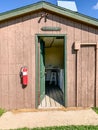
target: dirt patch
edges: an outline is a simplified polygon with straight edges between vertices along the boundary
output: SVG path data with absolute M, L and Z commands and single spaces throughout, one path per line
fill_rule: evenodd
M 23 112 L 37 112 L 50 111 L 72 111 L 83 110 L 87 110 L 92 108 L 86 107 L 62 107 L 60 108 L 56 108 L 42 109 L 15 109 L 11 111 L 11 112 L 15 114 Z

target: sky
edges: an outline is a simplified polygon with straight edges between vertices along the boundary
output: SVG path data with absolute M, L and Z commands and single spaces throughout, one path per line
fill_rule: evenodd
M 79 13 L 92 17 L 98 19 L 98 0 L 61 0 L 64 1 L 75 1 L 76 3 L 77 8 Z M 8 11 L 14 9 L 25 6 L 31 4 L 35 3 L 39 1 L 43 1 L 43 0 L 0 0 L 0 13 Z M 57 0 L 45 0 L 44 1 L 52 3 L 53 4 L 57 5 Z

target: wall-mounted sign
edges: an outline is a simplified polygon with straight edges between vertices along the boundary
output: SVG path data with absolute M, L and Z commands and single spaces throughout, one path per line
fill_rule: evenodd
M 44 26 L 46 27 L 42 27 L 41 30 L 44 31 L 60 31 L 62 29 L 60 27 L 56 27 Z

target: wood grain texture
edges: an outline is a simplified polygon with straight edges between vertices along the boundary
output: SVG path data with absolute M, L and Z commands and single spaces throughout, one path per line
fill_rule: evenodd
M 60 25 L 59 26 L 61 27 L 61 31 L 59 33 L 63 32 L 61 33 L 66 34 L 67 34 L 67 19 L 65 19 L 61 17 L 60 18 Z
M 89 27 L 89 31 L 88 35 L 89 33 L 88 37 L 90 42 L 95 42 L 96 41 L 95 37 L 96 39 L 96 32 L 95 31 L 97 30 L 93 29 L 95 28 Z
M 1 90 L 2 94 L 2 99 L 1 97 L 2 103 L 2 108 L 6 108 L 4 109 L 9 108 L 9 92 L 8 79 L 8 75 L 2 75 L 1 82 L 1 88 L 2 92 Z
M 95 86 L 96 88 L 95 83 L 95 58 L 96 58 L 95 55 L 95 46 L 81 46 L 80 50 L 78 51 L 77 58 L 77 90 L 78 88 L 77 95 L 77 106 L 82 107 L 80 106 L 87 107 L 89 107 L 87 106 L 91 107 L 95 106 Z
M 41 33 L 45 33 L 40 29 L 44 26 L 46 26 L 45 18 L 43 17 L 42 19 L 41 16 L 46 14 L 44 13 L 46 12 L 42 11 L 38 13 L 38 22 L 37 20 L 38 24 L 38 32 Z M 40 21 L 40 22 L 39 23 L 39 21 Z M 37 30 L 36 29 L 36 31 L 37 31 Z
M 82 24 L 81 30 L 82 32 L 81 33 L 82 37 L 81 41 L 82 40 L 81 42 L 91 42 L 87 40 L 90 39 L 88 37 L 89 33 L 88 32 L 88 26 Z
M 76 57 L 75 53 L 77 52 L 74 52 L 73 48 L 74 40 L 74 22 L 73 22 L 69 20 L 68 22 L 67 20 L 67 92 L 68 98 L 67 96 L 68 102 L 67 100 L 68 106 L 75 106 L 75 81 L 76 83 L 75 79 L 76 81 L 75 77 L 76 69 L 75 63 Z
M 31 35 L 34 36 L 36 36 L 34 35 L 39 33 L 39 26 L 38 19 L 39 21 L 38 13 L 33 13 L 35 14 L 31 14 Z
M 95 101 L 97 107 L 98 105 L 98 44 L 97 42 L 96 53 L 96 94 L 95 92 L 96 96 L 95 94 L 96 99 L 96 103 Z
M 94 84 L 95 76 L 95 51 L 94 47 L 91 46 L 87 47 L 85 46 L 81 48 L 77 55 L 77 64 L 78 68 L 76 68 L 76 51 L 74 51 L 74 47 L 73 46 L 75 41 L 78 41 L 87 43 L 98 42 L 98 30 L 94 28 L 84 24 L 80 22 L 76 22 L 71 19 L 64 18 L 53 13 L 49 13 L 48 15 L 47 22 L 46 21 L 45 23 L 43 18 L 39 24 L 38 21 L 42 13 L 45 13 L 45 11 L 41 11 L 39 12 L 31 13 L 24 16 L 21 16 L 18 18 L 8 20 L 2 23 L 0 23 L 0 82 L 0 90 L 1 88 L 0 95 L 0 107 L 3 107 L 7 109 L 22 108 L 30 108 L 30 107 L 34 108 L 35 106 L 35 87 L 36 89 L 35 82 L 35 67 L 36 69 L 35 60 L 35 34 L 66 34 L 67 36 L 67 91 L 67 105 L 70 106 L 76 106 L 76 99 L 77 101 L 77 106 L 94 106 L 94 102 L 95 98 L 94 94 L 95 92 Z M 20 75 L 19 77 L 20 68 L 25 65 L 29 68 L 28 69 L 29 81 L 27 89 L 23 89 L 21 84 L 20 81 Z M 41 26 L 45 26 L 62 27 L 61 31 L 46 31 L 48 32 L 41 31 Z M 96 104 L 98 107 L 98 80 L 97 82 L 98 77 L 96 77 Z M 98 70 L 98 64 L 96 64 L 96 70 Z M 76 73 L 78 77 L 78 78 L 77 82 L 76 80 Z M 98 62 L 98 54 L 96 53 L 97 60 Z M 77 90 L 77 100 L 76 97 L 76 88 Z M 6 96 L 8 98 L 5 98 L 5 94 Z M 77 84 L 77 89 L 76 86 L 76 82 Z
M 4 22 L 4 23 L 0 25 L 1 26 L 0 31 L 1 31 L 0 36 L 0 64 L 7 64 L 8 62 L 8 50 L 7 41 L 8 37 L 7 33 L 8 27 L 7 28 L 8 23 L 6 22 Z M 4 25 L 4 29 L 3 27 Z
M 35 39 L 35 34 L 38 34 L 39 32 L 39 28 L 38 19 L 39 21 L 38 13 L 33 13 L 35 14 L 31 14 L 31 20 L 30 18 L 31 24 L 31 38 L 32 36 L 31 41 L 31 60 L 32 64 L 31 62 L 32 72 L 31 70 L 32 79 L 30 79 L 31 83 L 31 89 L 32 95 L 31 96 L 32 100 L 31 98 L 32 102 L 31 104 L 33 109 L 34 107 L 35 109 L 36 100 L 35 96 L 36 98 L 36 86 L 35 82 L 36 78 L 36 72 L 35 74 L 36 70 L 35 57 L 35 46 L 36 48 Z
M 15 33 L 16 29 L 15 25 L 16 21 L 14 20 L 10 21 L 8 23 L 8 42 L 7 40 L 8 44 L 8 63 L 11 64 L 15 64 L 16 62 L 16 48 L 15 41 L 16 37 Z
M 98 30 L 96 28 L 96 40 L 97 44 L 96 53 L 96 106 L 98 106 Z
M 2 76 L 0 74 L 0 106 L 2 109 L 2 85 L 1 87 Z
M 22 64 L 23 62 L 23 57 L 24 59 L 23 54 L 23 46 L 24 48 L 23 43 L 24 43 L 23 38 L 23 27 L 22 20 L 23 22 L 22 18 L 18 18 L 17 20 L 16 18 L 15 32 L 16 40 L 15 38 L 15 43 L 16 47 L 15 45 L 16 57 L 16 64 Z
M 81 81 L 82 77 L 82 63 L 81 65 L 82 57 L 82 53 L 81 55 L 82 51 L 81 48 L 78 52 L 77 50 L 77 107 L 83 106 L 82 105 L 82 79 Z
M 96 36 L 96 41 L 98 44 L 98 30 L 97 29 L 95 30 Z
M 87 74 L 88 76 L 88 70 L 87 72 L 88 68 L 88 47 L 82 47 L 82 63 L 81 61 L 82 67 L 82 73 L 81 71 L 82 75 L 82 80 L 81 78 L 82 82 L 81 80 L 82 84 L 82 106 L 84 106 L 84 108 L 87 104 L 87 87 L 88 79 Z
M 25 106 L 24 103 L 25 105 L 24 100 L 24 89 L 22 88 L 21 81 L 19 75 L 16 75 L 16 109 L 20 109 L 25 108 Z
M 96 100 L 94 94 L 96 94 L 95 88 L 96 90 L 95 86 L 96 88 L 95 83 L 95 73 L 96 75 L 95 70 L 95 57 L 96 59 L 95 54 L 95 47 L 90 46 L 89 48 L 88 46 L 88 52 L 89 50 L 88 55 L 89 55 L 88 58 L 88 79 L 87 94 L 87 106 L 94 107 L 95 106 L 95 102 Z
M 60 26 L 60 22 L 59 24 L 60 17 L 56 16 L 57 15 L 52 15 L 52 26 L 55 27 L 59 27 Z M 57 31 L 53 31 L 53 34 L 59 34 L 61 32 Z
M 7 28 L 8 23 L 6 22 L 4 22 L 1 26 L 0 24 L 1 29 L 0 27 L 1 32 L 0 37 L 0 60 L 1 58 L 0 63 L 0 88 L 1 90 L 0 95 L 1 93 L 0 98 L 1 98 L 0 101 L 1 103 L 0 104 L 2 107 L 3 108 L 9 108 L 9 98 L 8 98 L 9 96 L 8 91 L 9 93 L 8 78 L 8 45 L 7 41 L 8 37 L 7 33 L 8 27 Z M 4 27 L 6 28 L 3 28 Z
M 16 76 L 14 75 L 9 75 L 9 108 L 11 109 L 15 108 L 13 109 L 16 109 L 16 101 L 17 103 L 16 94 Z M 18 100 L 19 100 L 19 99 L 18 98 Z
M 24 61 L 23 62 L 24 66 L 27 66 L 28 70 L 28 75 L 30 79 L 31 76 L 30 75 L 32 71 L 31 64 L 32 64 L 32 60 L 31 57 L 32 59 L 31 54 L 31 44 L 32 46 L 31 41 L 31 34 L 30 36 L 31 32 L 31 21 L 29 20 L 30 18 L 29 14 L 28 16 L 24 16 L 23 19 L 23 42 L 24 40 L 23 45 L 23 53 Z M 29 81 L 28 79 L 28 85 L 24 90 L 24 107 L 27 108 L 31 108 L 31 103 L 30 102 L 32 101 L 30 95 L 31 97 L 31 86 L 30 88 L 31 84 L 30 86 Z
M 48 16 L 47 21 L 48 22 L 44 23 L 44 26 L 48 26 L 52 27 L 53 25 L 53 19 L 52 21 L 53 17 L 53 14 L 48 13 Z M 48 31 L 44 32 L 44 31 L 41 33 L 52 34 L 54 32 L 52 31 Z
M 76 59 L 76 74 L 75 72 L 76 76 L 76 80 L 75 91 L 75 105 L 78 106 L 76 107 L 81 106 L 82 99 L 81 95 L 82 97 L 81 93 L 82 89 L 81 91 L 81 87 L 78 86 L 81 86 L 81 62 L 80 64 L 81 60 L 81 48 L 78 52 L 77 50 Z M 80 42 L 82 37 L 81 36 L 81 24 L 80 23 L 76 23 L 75 21 L 75 29 L 74 34 L 75 32 L 74 36 L 75 34 L 75 41 L 79 41 Z
M 75 21 L 75 33 L 74 31 L 75 35 L 74 33 L 75 37 L 75 41 L 77 41 L 81 42 L 82 35 L 80 34 L 82 33 L 81 28 L 82 25 L 80 23 L 76 23 Z
M 30 83 L 31 87 L 31 91 L 32 93 L 31 97 L 32 101 L 31 99 L 32 103 L 31 102 L 32 108 L 35 108 L 35 95 L 36 97 L 35 88 L 35 74 L 36 76 L 35 71 L 36 67 L 35 60 L 35 36 L 33 36 L 32 38 L 32 42 L 31 53 L 32 57 L 31 61 L 32 59 L 31 63 L 32 61 L 31 65 L 32 69 L 31 73 L 32 77 L 33 78 L 29 79 L 31 84 Z

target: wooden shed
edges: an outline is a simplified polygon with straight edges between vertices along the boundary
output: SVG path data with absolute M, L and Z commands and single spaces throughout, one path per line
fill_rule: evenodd
M 0 14 L 0 108 L 4 108 L 8 110 L 14 109 L 31 108 L 41 108 L 66 107 L 89 107 L 98 106 L 98 20 L 81 14 L 52 4 L 47 2 L 38 2 L 38 3 L 30 5 Z M 21 82 L 20 71 L 23 66 L 26 66 L 28 70 L 28 82 L 27 86 L 23 86 Z M 56 105 L 51 105 L 54 103 Z

